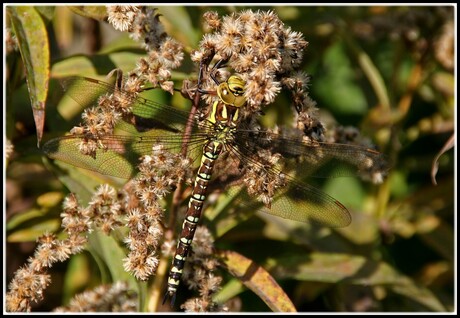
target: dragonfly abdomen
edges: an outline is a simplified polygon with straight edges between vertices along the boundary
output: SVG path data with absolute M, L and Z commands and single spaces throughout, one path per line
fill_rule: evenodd
M 201 212 L 206 195 L 207 188 L 212 175 L 212 171 L 216 160 L 224 147 L 222 141 L 210 141 L 205 144 L 199 169 L 196 177 L 194 186 L 182 227 L 182 229 L 170 271 L 168 281 L 168 289 L 167 293 L 170 297 L 174 297 L 178 287 L 182 275 L 185 262 L 190 249 L 191 243 L 193 239 L 196 228 L 201 216 Z

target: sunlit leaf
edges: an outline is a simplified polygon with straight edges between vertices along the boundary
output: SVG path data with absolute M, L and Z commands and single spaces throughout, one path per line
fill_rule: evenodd
M 37 204 L 45 208 L 50 208 L 56 206 L 62 201 L 63 197 L 62 192 L 55 191 L 53 192 L 49 192 L 42 195 L 37 198 Z
M 134 291 L 138 289 L 138 284 L 133 275 L 125 271 L 123 264 L 123 259 L 127 257 L 125 250 L 120 245 L 112 236 L 106 235 L 99 231 L 94 231 L 89 237 L 89 248 L 91 252 L 96 254 L 103 262 L 105 266 L 107 266 L 111 276 L 112 281 L 126 281 Z
M 193 48 L 198 43 L 199 39 L 199 34 L 193 26 L 191 21 L 190 16 L 187 12 L 186 8 L 182 6 L 166 6 L 162 7 L 159 7 L 159 11 L 158 11 L 161 15 L 160 21 L 165 24 L 165 26 L 169 33 L 177 34 L 178 40 L 187 45 Z
M 32 225 L 27 228 L 15 231 L 7 236 L 7 241 L 11 243 L 16 242 L 29 242 L 34 241 L 45 233 L 52 233 L 56 231 L 60 228 L 61 223 L 60 219 L 48 219 L 41 221 L 36 222 Z
M 89 77 L 102 76 L 100 75 L 106 76 L 111 71 L 116 68 L 120 68 L 122 70 L 130 70 L 135 68 L 137 61 L 144 56 L 140 53 L 123 52 L 117 52 L 106 54 L 89 56 L 81 55 L 76 55 L 62 60 L 53 64 L 51 74 L 55 78 L 59 78 L 77 75 Z
M 14 229 L 21 224 L 30 220 L 32 220 L 39 217 L 42 217 L 45 213 L 43 210 L 35 208 L 32 209 L 21 213 L 19 213 L 14 215 L 9 219 L 5 228 L 9 231 Z
M 85 17 L 91 18 L 102 21 L 106 19 L 107 17 L 107 10 L 105 6 L 69 6 L 69 10 L 70 9 L 77 14 L 78 14 Z
M 11 20 L 15 33 L 17 37 L 22 59 L 26 70 L 26 77 L 36 128 L 38 144 L 42 140 L 45 116 L 45 104 L 48 92 L 49 70 L 50 56 L 47 30 L 43 21 L 39 14 L 34 7 L 21 6 L 19 7 L 9 7 L 12 19 Z
M 453 261 L 454 252 L 455 248 L 454 241 L 454 233 L 450 225 L 445 222 L 441 219 L 435 216 L 428 216 L 420 219 L 417 223 L 415 229 L 419 234 L 422 240 L 423 240 L 432 248 L 440 254 L 447 260 Z
M 355 284 L 367 286 L 382 285 L 417 302 L 434 311 L 444 311 L 444 307 L 434 295 L 427 289 L 417 284 L 388 264 L 384 262 L 374 261 L 361 256 L 342 254 L 329 254 L 316 252 L 302 255 L 289 255 L 285 257 L 270 260 L 266 267 L 276 279 L 294 278 L 300 280 L 347 284 Z
M 53 19 L 55 12 L 55 7 L 53 6 L 36 6 L 34 7 L 46 21 L 47 23 L 51 21 Z
M 230 281 L 225 284 L 213 298 L 214 301 L 220 303 L 225 303 L 225 302 L 239 294 L 245 290 L 245 288 L 243 284 L 240 280 L 236 279 L 231 279 Z
M 345 27 L 342 33 L 351 51 L 367 78 L 369 82 L 372 87 L 381 107 L 385 109 L 389 109 L 390 105 L 390 101 L 387 89 L 385 83 L 381 74 L 369 56 L 358 44 L 350 35 L 346 27 Z
M 82 254 L 77 254 L 70 258 L 68 262 L 67 270 L 65 274 L 64 281 L 64 285 L 63 292 L 64 292 L 63 299 L 64 303 L 68 303 L 69 300 L 76 294 L 82 291 L 82 290 L 87 284 L 91 282 L 91 272 L 90 265 L 88 261 L 87 256 Z
M 357 114 L 364 113 L 367 109 L 367 103 L 364 94 L 353 78 L 354 74 L 351 63 L 345 52 L 344 48 L 340 43 L 336 43 L 328 49 L 324 58 L 324 70 L 321 75 L 321 78 L 317 78 L 312 89 L 315 93 L 320 95 L 324 100 L 328 107 L 330 107 L 336 112 L 342 114 Z M 334 86 L 334 90 L 329 89 Z
M 251 260 L 233 251 L 219 251 L 218 255 L 230 273 L 234 276 L 241 280 L 241 282 L 255 293 L 275 312 L 295 312 L 296 310 L 291 301 L 282 289 L 268 272 Z
M 438 169 L 439 164 L 438 161 L 439 159 L 442 155 L 443 154 L 454 147 L 455 143 L 455 140 L 454 135 L 452 135 L 437 155 L 433 161 L 432 167 L 431 171 L 432 183 L 436 185 L 437 184 L 436 180 L 436 176 Z

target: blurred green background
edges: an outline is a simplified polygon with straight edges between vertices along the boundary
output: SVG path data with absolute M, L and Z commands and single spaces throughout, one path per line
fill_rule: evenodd
M 182 67 L 173 73 L 176 88 L 180 88 L 181 80 L 196 76 L 196 69 L 188 56 L 204 35 L 202 14 L 209 10 L 218 11 L 220 16 L 244 9 L 274 10 L 286 25 L 303 34 L 308 43 L 301 69 L 311 75 L 310 95 L 316 102 L 326 127 L 354 126 L 392 160 L 393 166 L 383 185 L 373 185 L 355 178 L 328 179 L 321 183 L 324 191 L 340 201 L 351 210 L 353 222 L 349 227 L 337 230 L 319 229 L 258 215 L 238 224 L 216 238 L 216 247 L 235 251 L 257 262 L 270 272 L 301 312 L 355 311 L 386 312 L 438 312 L 454 310 L 454 286 L 456 259 L 454 200 L 454 151 L 452 147 L 455 127 L 454 28 L 454 6 L 448 6 L 276 6 L 272 7 L 208 6 L 157 6 L 167 33 L 184 44 L 186 54 Z M 6 53 L 6 96 L 4 133 L 14 146 L 14 153 L 7 159 L 5 185 L 6 282 L 10 282 L 14 273 L 33 253 L 36 237 L 45 232 L 59 230 L 61 201 L 70 190 L 49 169 L 37 144 L 37 132 L 25 77 L 24 64 L 17 49 Z M 102 78 L 116 66 L 128 72 L 146 52 L 125 33 L 116 31 L 104 21 L 96 20 L 98 10 L 72 10 L 64 6 L 35 8 L 48 41 L 50 82 L 46 105 L 43 139 L 64 134 L 80 121 L 81 107 L 64 99 L 55 79 L 71 75 Z M 52 282 L 46 291 L 44 301 L 34 307 L 34 311 L 47 311 L 64 304 L 76 293 L 105 282 L 91 254 L 85 252 L 64 263 L 56 263 L 51 270 Z M 220 299 L 231 300 L 231 309 L 250 312 L 270 310 L 263 301 L 223 272 L 225 283 Z M 190 104 L 181 97 L 154 92 L 150 98 L 185 109 Z M 278 110 L 289 107 L 275 107 L 266 110 L 268 118 L 285 118 Z M 288 95 L 280 95 L 275 105 L 289 104 Z M 433 162 L 439 162 L 435 186 L 432 181 Z M 83 200 L 89 198 L 86 189 L 78 194 Z M 9 28 L 11 15 L 7 8 L 5 15 Z M 213 223 L 214 233 L 219 232 L 219 223 Z M 79 180 L 83 175 L 77 174 L 69 179 Z M 91 180 L 88 188 L 101 181 Z M 45 52 L 37 51 L 36 56 L 46 56 Z M 209 216 L 204 222 L 212 222 Z

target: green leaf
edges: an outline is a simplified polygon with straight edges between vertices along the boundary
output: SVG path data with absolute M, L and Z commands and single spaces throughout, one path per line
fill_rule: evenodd
M 343 46 L 339 42 L 328 48 L 323 58 L 324 69 L 321 77 L 316 78 L 312 88 L 329 107 L 339 114 L 364 114 L 367 110 L 367 102 L 363 92 L 354 77 L 355 73 L 351 66 L 351 62 L 347 56 Z M 334 87 L 333 91 L 330 87 Z
M 34 7 L 46 21 L 46 23 L 48 23 L 53 19 L 55 11 L 55 7 L 53 6 L 37 6 L 35 7 Z
M 19 7 L 9 7 L 11 14 L 11 22 L 18 40 L 19 47 L 22 59 L 25 66 L 27 82 L 36 128 L 38 144 L 42 140 L 45 115 L 45 103 L 47 98 L 48 90 L 50 54 L 47 30 L 41 17 L 34 7 L 24 6 Z
M 245 190 L 240 187 L 234 187 L 229 190 L 227 194 L 222 196 L 215 207 L 212 209 L 207 209 L 205 212 L 205 217 L 209 222 L 208 227 L 215 238 L 219 238 L 242 222 L 248 219 L 261 204 L 257 202 L 253 203 L 250 208 L 247 206 L 242 207 L 238 204 L 244 201 L 248 202 L 249 198 Z
M 363 201 L 365 196 L 363 189 L 358 179 L 354 178 L 329 178 L 326 182 L 322 189 L 326 193 L 330 195 L 339 201 L 349 209 L 356 209 L 361 210 Z
M 448 224 L 438 217 L 433 215 L 429 215 L 422 218 L 417 222 L 416 226 L 416 230 L 423 241 L 446 259 L 450 261 L 454 261 L 455 239 L 454 233 L 450 224 Z
M 123 33 L 119 35 L 119 36 L 109 43 L 105 45 L 99 50 L 98 54 L 103 55 L 103 54 L 122 53 L 136 53 L 140 55 L 145 58 L 146 54 L 147 54 L 146 50 L 141 47 L 141 43 L 135 40 L 130 37 L 129 33 Z
M 105 6 L 69 6 L 69 10 L 70 9 L 75 13 L 85 17 L 92 18 L 96 20 L 102 21 L 106 19 L 107 17 L 107 10 Z
M 371 260 L 361 256 L 342 254 L 311 253 L 307 255 L 288 255 L 275 259 L 270 260 L 265 267 L 278 279 L 294 278 L 299 280 L 346 284 L 354 284 L 366 286 L 373 286 L 382 285 L 419 303 L 431 310 L 436 311 L 445 311 L 444 307 L 434 295 L 427 289 L 417 284 L 385 262 Z
M 231 274 L 237 278 L 247 287 L 255 293 L 275 312 L 297 312 L 291 301 L 284 291 L 277 283 L 274 279 L 268 272 L 251 260 L 233 251 L 223 250 L 217 252 L 218 257 L 220 257 L 223 263 Z
M 216 293 L 213 297 L 213 301 L 217 302 L 218 303 L 224 303 L 239 294 L 245 290 L 244 286 L 240 280 L 236 279 L 232 279 L 220 289 L 218 293 Z
M 90 265 L 88 261 L 87 255 L 83 254 L 76 254 L 71 257 L 68 262 L 67 270 L 65 274 L 63 286 L 63 303 L 67 304 L 73 296 L 82 291 L 82 289 L 90 283 L 91 279 L 91 272 Z
M 132 289 L 138 291 L 138 284 L 134 276 L 125 271 L 123 267 L 123 259 L 127 257 L 125 251 L 112 236 L 109 236 L 99 231 L 94 231 L 89 237 L 89 247 L 90 251 L 103 261 L 104 265 L 107 266 L 113 282 L 120 281 L 126 281 Z
M 54 192 L 48 192 L 41 195 L 37 198 L 37 204 L 42 207 L 47 208 L 51 208 L 56 206 L 61 203 L 62 199 L 63 201 L 63 196 L 62 192 L 56 191 L 52 191 Z
M 53 233 L 59 230 L 61 223 L 60 219 L 57 218 L 53 219 L 46 219 L 42 221 L 37 221 L 32 225 L 26 228 L 12 232 L 7 238 L 7 241 L 11 243 L 16 242 L 29 242 L 34 241 L 45 232 Z
M 342 35 L 351 52 L 356 59 L 363 72 L 366 76 L 369 82 L 372 87 L 380 105 L 382 107 L 385 109 L 389 109 L 390 105 L 390 101 L 387 88 L 385 84 L 384 80 L 380 72 L 375 65 L 372 60 L 369 56 L 364 50 L 360 48 L 357 41 L 355 41 L 348 31 L 348 26 L 342 23 L 340 23 L 342 26 Z
M 24 212 L 15 214 L 16 215 L 11 216 L 7 223 L 6 228 L 9 231 L 14 230 L 15 228 L 28 221 L 33 220 L 37 218 L 42 217 L 46 214 L 43 210 L 35 208 L 33 208 L 29 210 Z
M 136 63 L 141 57 L 145 57 L 145 52 L 130 52 L 122 51 L 108 54 L 102 54 L 90 56 L 80 55 L 75 55 L 57 62 L 53 64 L 51 74 L 53 78 L 59 78 L 77 75 L 81 76 L 92 77 L 106 75 L 115 68 L 119 68 L 124 71 L 132 70 L 136 67 Z
M 180 42 L 185 44 L 190 47 L 195 47 L 199 41 L 199 37 L 200 35 L 194 27 L 185 7 L 181 6 L 165 6 L 159 8 L 159 12 L 165 19 L 159 19 L 165 26 L 165 28 L 169 34 L 174 34 L 176 39 Z
M 38 197 L 36 204 L 34 207 L 11 216 L 6 224 L 6 228 L 9 233 L 8 238 L 8 242 L 28 242 L 33 241 L 45 232 L 54 232 L 59 230 L 62 221 L 58 217 L 57 212 L 60 208 L 60 204 L 62 200 L 62 194 L 58 192 L 48 192 Z

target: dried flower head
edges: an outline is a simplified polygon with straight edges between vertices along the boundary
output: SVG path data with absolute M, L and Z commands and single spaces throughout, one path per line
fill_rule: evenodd
M 258 157 L 257 162 L 266 162 L 266 165 L 258 164 L 252 164 L 248 165 L 243 180 L 246 185 L 247 189 L 249 195 L 256 197 L 259 201 L 263 202 L 265 206 L 270 207 L 276 192 L 276 190 L 286 185 L 285 175 L 281 173 L 276 174 L 271 172 L 267 167 L 275 167 L 282 155 L 277 154 L 273 154 L 268 150 L 260 150 L 257 155 Z
M 140 83 L 145 83 L 149 82 L 155 87 L 159 87 L 173 94 L 173 84 L 170 80 L 171 76 L 171 70 L 179 67 L 183 59 L 182 45 L 172 38 L 167 35 L 160 21 L 160 16 L 155 8 L 143 6 L 133 6 L 129 9 L 130 6 L 116 6 L 114 7 L 108 6 L 109 20 L 116 28 L 128 31 L 133 39 L 137 41 L 142 40 L 143 45 L 148 53 L 148 57 L 140 60 L 136 69 L 130 72 L 129 78 L 134 78 Z
M 28 265 L 17 271 L 12 281 L 11 281 L 7 295 L 7 307 L 9 311 L 30 311 L 31 302 L 37 302 L 43 298 L 43 291 L 49 284 L 51 280 L 49 276 L 46 272 L 54 263 L 65 261 L 72 255 L 81 252 L 87 242 L 89 233 L 92 231 L 92 227 L 97 226 L 104 231 L 107 232 L 120 223 L 116 220 L 121 214 L 120 204 L 117 199 L 118 193 L 112 188 L 106 185 L 102 185 L 96 192 L 92 198 L 88 207 L 82 208 L 79 204 L 75 195 L 72 194 L 65 198 L 63 204 L 63 210 L 61 214 L 63 230 L 67 233 L 67 237 L 61 240 L 54 234 L 50 233 L 45 233 L 37 239 L 38 243 L 34 255 L 28 259 Z
M 112 24 L 115 29 L 122 31 L 127 31 L 132 29 L 134 20 L 139 11 L 139 6 L 133 6 L 127 5 L 129 6 L 107 6 L 108 22 Z
M 67 306 L 55 308 L 54 312 L 132 312 L 137 311 L 138 301 L 136 293 L 129 289 L 129 285 L 125 282 L 117 282 L 111 285 L 101 285 L 90 291 L 86 291 L 72 298 Z
M 190 160 L 182 158 L 181 154 L 174 154 L 166 150 L 161 144 L 153 145 L 152 151 L 152 155 L 143 156 L 139 168 L 140 174 L 135 180 L 136 192 L 143 203 L 146 207 L 156 204 L 157 201 L 162 198 L 171 191 L 171 187 L 176 185 L 181 182 L 186 178 L 189 178 L 191 174 L 189 169 L 190 164 Z
M 37 302 L 43 299 L 43 290 L 48 286 L 51 281 L 50 276 L 46 274 L 32 270 L 29 265 L 18 270 L 17 270 L 13 279 L 9 285 L 9 290 L 6 295 L 6 310 L 9 312 L 30 312 L 32 302 Z
M 181 65 L 183 58 L 182 45 L 167 35 L 160 21 L 160 16 L 155 8 L 140 6 L 107 6 L 108 20 L 117 30 L 130 32 L 130 36 L 136 40 L 142 40 L 143 45 L 147 51 L 147 57 L 139 60 L 135 69 L 130 72 L 126 78 L 122 78 L 119 70 L 114 70 L 110 75 L 117 71 L 117 84 L 114 88 L 113 93 L 104 95 L 99 98 L 97 106 L 86 110 L 82 116 L 83 121 L 82 125 L 74 128 L 71 132 L 75 135 L 84 135 L 79 147 L 82 154 L 95 157 L 97 149 L 106 149 L 104 142 L 104 136 L 111 135 L 116 124 L 122 119 L 129 119 L 133 111 L 132 107 L 137 96 L 149 82 L 154 87 L 158 87 L 172 94 L 174 87 L 171 77 L 171 71 Z
M 83 246 L 86 242 L 86 238 L 82 237 L 82 233 L 73 232 L 75 227 L 65 227 L 70 231 L 68 237 L 63 240 L 58 240 L 55 234 L 46 233 L 37 239 L 38 244 L 35 251 L 34 256 L 28 259 L 28 265 L 16 271 L 15 275 L 9 286 L 9 290 L 6 297 L 6 305 L 8 311 L 31 311 L 31 302 L 39 302 L 43 297 L 43 291 L 51 282 L 50 276 L 45 271 L 55 263 L 65 261 L 73 254 L 80 252 Z M 68 222 L 70 225 L 74 222 Z
M 216 13 L 208 13 L 204 15 L 206 22 L 215 32 L 204 37 L 200 44 L 200 48 L 192 54 L 192 60 L 203 65 L 209 65 L 212 59 L 225 61 L 227 66 L 237 73 L 246 81 L 245 94 L 249 108 L 249 113 L 254 113 L 264 106 L 273 102 L 276 96 L 280 92 L 283 81 L 291 76 L 291 73 L 297 69 L 301 63 L 304 49 L 308 44 L 303 38 L 301 33 L 293 31 L 283 23 L 273 11 L 260 11 L 244 10 L 224 17 L 219 21 Z M 213 90 L 215 83 L 207 77 L 202 87 L 206 90 Z M 212 96 L 203 96 L 209 105 L 213 100 Z M 218 73 L 217 78 L 221 77 Z
M 14 146 L 11 141 L 10 139 L 6 139 L 5 150 L 5 159 L 8 160 L 9 160 L 14 152 Z
M 134 252 L 130 252 L 127 257 L 123 260 L 123 265 L 125 270 L 132 273 L 136 278 L 142 280 L 146 280 L 155 273 L 159 262 L 157 255 L 153 252 L 148 252 L 144 247 L 138 246 Z
M 195 313 L 204 312 L 228 312 L 228 308 L 224 305 L 221 305 L 217 303 L 209 301 L 209 300 L 201 298 L 191 298 L 186 301 L 181 307 L 186 312 L 192 313 L 197 312 Z
M 119 201 L 117 191 L 112 187 L 106 184 L 104 184 L 98 187 L 89 204 L 88 209 L 89 216 L 95 226 L 101 229 L 104 233 L 108 234 L 116 227 L 121 226 L 121 216 L 123 213 L 123 209 L 122 205 Z
M 191 175 L 190 166 L 190 161 L 181 157 L 179 154 L 174 154 L 170 152 L 161 144 L 157 144 L 152 147 L 152 154 L 143 156 L 139 168 L 140 173 L 132 182 L 132 190 L 135 194 L 138 201 L 137 205 L 128 209 L 128 214 L 126 217 L 126 224 L 130 231 L 124 241 L 130 251 L 127 257 L 123 260 L 125 270 L 129 271 L 138 279 L 145 280 L 155 273 L 159 262 L 157 255 L 160 242 L 163 237 L 163 229 L 161 222 L 163 215 L 163 208 L 161 207 L 160 200 L 171 191 L 173 187 Z

